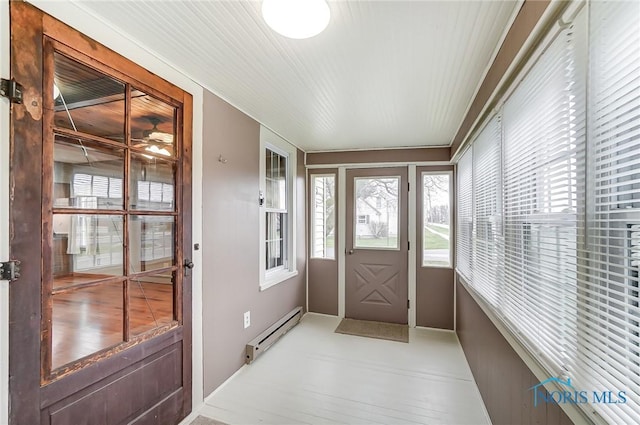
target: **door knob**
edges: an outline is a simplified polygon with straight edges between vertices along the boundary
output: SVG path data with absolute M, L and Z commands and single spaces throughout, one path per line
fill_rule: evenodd
M 353 248 L 352 250 L 351 248 L 348 252 L 348 254 L 352 255 L 354 252 Z
M 189 277 L 191 274 L 191 269 L 195 268 L 194 267 L 194 264 L 191 259 L 187 259 L 189 258 L 185 259 L 183 263 L 184 271 L 184 275 L 185 277 Z

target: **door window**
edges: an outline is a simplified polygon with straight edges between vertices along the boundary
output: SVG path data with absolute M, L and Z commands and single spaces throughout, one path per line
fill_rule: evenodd
M 178 170 L 180 166 L 177 131 L 181 108 L 81 62 L 81 57 L 74 58 L 56 51 L 51 56 L 54 64 L 44 67 L 53 73 L 53 86 L 49 92 L 53 97 L 53 111 L 50 115 L 51 133 L 45 135 L 45 145 L 52 142 L 52 161 L 43 168 L 52 175 L 51 196 L 43 199 L 44 214 L 51 214 L 52 232 L 44 247 L 50 251 L 50 273 L 45 258 L 43 284 L 43 341 L 47 342 L 43 358 L 47 380 L 83 366 L 95 355 L 106 356 L 119 347 L 131 345 L 177 326 L 180 319 L 177 309 L 181 276 L 178 272 L 176 249 L 180 216 L 176 201 L 180 184 Z
M 354 182 L 355 186 L 354 194 L 355 198 L 354 247 L 369 249 L 399 249 L 398 234 L 398 219 L 399 215 L 398 206 L 398 194 L 400 177 L 393 176 L 391 177 L 356 177 Z

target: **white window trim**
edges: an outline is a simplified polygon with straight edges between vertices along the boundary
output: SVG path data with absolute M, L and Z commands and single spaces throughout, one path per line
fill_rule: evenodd
M 450 225 L 449 230 L 449 266 L 444 266 L 424 265 L 424 248 L 422 240 L 420 244 L 421 249 L 420 258 L 420 266 L 423 268 L 431 268 L 454 269 L 453 253 L 454 253 L 454 213 L 454 176 L 453 171 L 425 171 L 421 172 L 420 180 L 421 200 L 424 206 L 424 175 L 449 175 L 449 221 Z M 419 217 L 421 226 L 424 226 L 424 207 L 423 205 L 422 217 Z M 424 234 L 422 238 L 424 241 Z
M 297 203 L 296 184 L 297 158 L 297 148 L 268 129 L 261 125 L 260 130 L 259 191 L 266 194 L 266 186 L 265 182 L 266 174 L 265 152 L 266 148 L 287 158 L 287 190 L 288 232 L 287 242 L 289 249 L 287 255 L 287 266 L 266 272 L 266 248 L 265 243 L 266 223 L 266 209 L 264 205 L 260 206 L 259 247 L 260 278 L 259 289 L 263 291 L 298 275 L 297 266 L 297 251 L 296 242 L 297 236 L 296 227 L 297 212 L 296 207 Z

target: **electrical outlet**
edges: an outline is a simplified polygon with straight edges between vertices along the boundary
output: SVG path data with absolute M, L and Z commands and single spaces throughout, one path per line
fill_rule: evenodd
M 250 325 L 250 311 L 248 311 L 244 313 L 244 327 L 245 329 L 249 327 Z

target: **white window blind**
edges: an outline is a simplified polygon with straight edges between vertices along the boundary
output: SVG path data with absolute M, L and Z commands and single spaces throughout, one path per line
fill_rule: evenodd
M 457 269 L 465 278 L 470 279 L 472 275 L 472 245 L 473 223 L 473 196 L 472 153 L 472 149 L 468 149 L 466 153 L 462 156 L 457 166 L 457 192 L 458 196 L 457 209 L 457 245 Z
M 561 31 L 541 55 L 505 103 L 503 109 L 504 153 L 504 293 L 502 301 L 505 317 L 553 371 L 560 374 L 566 366 L 576 339 L 577 217 L 578 165 L 584 163 L 584 82 L 577 74 L 576 37 L 587 38 L 584 26 L 576 27 L 572 26 Z M 582 106 L 576 104 L 576 99 L 582 99 Z
M 492 121 L 473 142 L 473 161 L 468 152 L 458 163 L 458 268 L 466 280 L 550 373 L 571 378 L 576 391 L 625 393 L 626 402 L 581 405 L 589 415 L 595 414 L 610 423 L 637 423 L 640 412 L 640 304 L 639 283 L 640 255 L 640 2 L 590 1 L 572 22 L 543 46 L 498 112 L 502 133 L 496 131 L 501 142 L 491 143 Z M 498 184 L 501 167 L 494 162 L 502 153 L 502 185 Z M 473 185 L 467 180 L 473 162 Z M 469 224 L 468 209 L 472 207 L 473 219 Z M 495 231 L 490 217 L 496 217 Z
M 473 264 L 472 283 L 488 302 L 494 305 L 498 305 L 500 294 L 500 272 L 502 264 L 502 212 L 500 184 L 501 174 L 501 125 L 499 116 L 495 116 L 487 124 L 473 142 L 473 173 L 474 191 L 473 213 L 474 225 L 473 248 Z
M 640 413 L 640 315 L 638 287 L 638 264 L 640 240 L 640 2 L 595 1 L 590 4 L 589 57 L 589 155 L 591 159 L 588 171 L 589 181 L 587 225 L 588 235 L 584 264 L 579 277 L 578 303 L 580 324 L 578 338 L 578 355 L 575 361 L 574 373 L 588 386 L 601 389 L 626 391 L 628 401 L 624 404 L 595 406 L 599 414 L 611 423 L 637 423 Z

